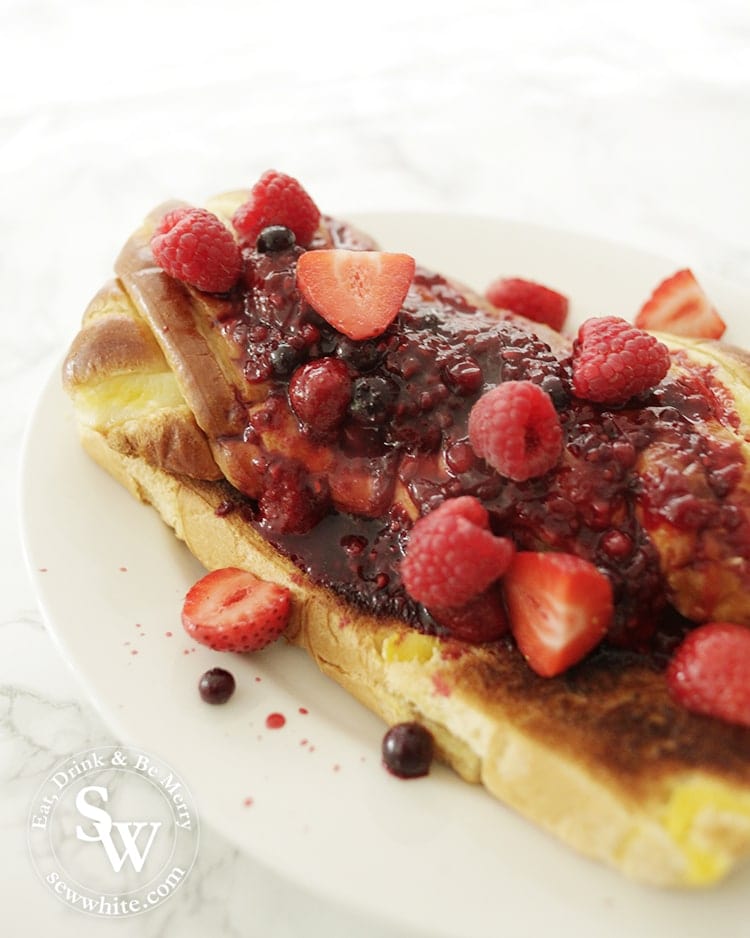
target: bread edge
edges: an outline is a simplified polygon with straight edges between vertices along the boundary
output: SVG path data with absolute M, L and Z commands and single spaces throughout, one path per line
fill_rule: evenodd
M 236 513 L 217 514 L 218 486 L 170 474 L 137 457 L 114 451 L 100 433 L 79 425 L 80 439 L 87 453 L 137 499 L 152 506 L 206 569 L 237 565 L 290 588 L 295 599 L 287 640 L 307 650 L 321 671 L 389 724 L 416 718 L 433 732 L 439 757 L 467 781 L 481 783 L 495 797 L 582 854 L 616 868 L 631 879 L 658 886 L 704 886 L 722 878 L 750 848 L 750 795 L 725 790 L 711 778 L 676 779 L 669 796 L 636 804 L 564 754 L 525 733 L 521 727 L 485 713 L 458 692 L 447 697 L 436 693 L 432 681 L 434 658 L 440 659 L 438 639 L 423 638 L 398 621 L 374 620 L 306 578 L 289 560 L 278 553 Z M 414 640 L 416 653 L 389 660 L 384 649 Z M 734 812 L 736 797 L 742 798 L 741 810 Z M 698 802 L 691 803 L 691 792 L 698 793 Z

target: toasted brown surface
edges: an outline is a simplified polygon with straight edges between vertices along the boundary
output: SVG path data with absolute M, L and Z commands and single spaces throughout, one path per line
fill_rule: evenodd
M 167 474 L 138 457 L 126 457 L 110 449 L 100 435 L 84 430 L 82 438 L 87 451 L 138 498 L 153 505 L 207 568 L 237 565 L 287 586 L 297 599 L 287 637 L 307 649 L 321 669 L 389 723 L 417 718 L 433 731 L 440 756 L 468 781 L 482 782 L 491 792 L 584 853 L 613 864 L 635 878 L 661 884 L 698 884 L 725 873 L 735 859 L 750 850 L 750 731 L 687 713 L 669 701 L 660 671 L 645 659 L 618 652 L 597 655 L 560 677 L 546 680 L 533 674 L 510 642 L 476 647 L 419 635 L 395 620 L 373 619 L 309 580 L 288 559 L 278 554 L 238 512 L 216 513 L 226 496 L 226 484 L 202 482 Z M 718 862 L 717 871 L 705 875 L 693 860 L 692 829 L 700 821 L 700 848 Z M 684 830 L 679 836 L 664 826 L 680 804 L 685 790 L 689 806 Z
M 451 665 L 451 677 L 485 708 L 502 710 L 545 744 L 564 750 L 594 774 L 603 774 L 626 796 L 635 800 L 653 793 L 676 772 L 705 771 L 740 785 L 750 785 L 750 730 L 691 714 L 670 700 L 661 669 L 645 657 L 615 649 L 601 650 L 562 676 L 551 680 L 535 675 L 512 646 L 504 645 L 474 651 Z

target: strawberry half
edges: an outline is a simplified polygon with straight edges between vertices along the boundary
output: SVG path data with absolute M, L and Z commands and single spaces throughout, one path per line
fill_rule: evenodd
M 675 653 L 667 670 L 667 684 L 672 697 L 689 710 L 733 723 L 750 727 L 750 629 L 733 623 L 713 622 L 698 627 L 688 634 Z
M 414 276 L 416 262 L 409 255 L 370 251 L 351 251 L 339 249 L 309 251 L 299 258 L 297 268 L 297 285 L 303 296 L 313 309 L 336 329 L 352 339 L 359 340 L 375 337 L 383 333 L 399 312 Z
M 187 593 L 182 610 L 182 622 L 186 631 L 193 639 L 218 651 L 249 652 L 259 650 L 277 639 L 283 632 L 288 622 L 291 609 L 291 593 L 284 587 L 259 579 L 249 572 L 236 568 L 223 568 L 211 572 L 199 580 Z
M 682 269 L 660 283 L 636 316 L 635 325 L 643 329 L 662 331 L 693 338 L 719 339 L 726 330 L 726 325 L 689 269 Z
M 549 325 L 554 330 L 561 331 L 568 314 L 569 302 L 566 296 L 539 283 L 519 278 L 499 278 L 491 283 L 486 292 L 486 298 L 496 307 L 510 311 L 533 321 Z
M 613 613 L 612 583 L 592 563 L 571 554 L 559 553 L 518 552 L 512 562 L 503 580 L 510 627 L 519 648 L 533 670 L 544 677 L 551 677 L 561 673 L 580 660 L 600 642 L 606 632 Z

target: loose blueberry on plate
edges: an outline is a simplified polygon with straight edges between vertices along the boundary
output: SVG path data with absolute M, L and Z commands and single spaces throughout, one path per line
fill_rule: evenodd
M 231 697 L 235 689 L 235 679 L 231 673 L 222 668 L 216 667 L 205 672 L 201 677 L 199 683 L 199 692 L 202 699 L 206 702 L 212 704 L 223 704 Z
M 382 744 L 382 755 L 384 764 L 388 771 L 400 778 L 415 778 L 428 774 L 434 754 L 434 742 L 431 732 L 417 722 L 405 722 L 391 727 L 385 735 Z

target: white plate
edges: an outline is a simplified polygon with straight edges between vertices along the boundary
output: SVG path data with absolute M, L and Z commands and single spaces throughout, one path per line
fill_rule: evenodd
M 121 741 L 158 753 L 183 775 L 195 795 L 202 818 L 243 849 L 301 885 L 375 916 L 434 935 L 538 935 L 550 927 L 559 938 L 721 934 L 723 938 L 745 934 L 749 869 L 713 891 L 699 894 L 663 893 L 633 885 L 616 874 L 580 858 L 484 794 L 439 766 L 424 780 L 400 783 L 380 767 L 381 722 L 315 670 L 302 652 L 279 644 L 254 657 L 225 657 L 191 643 L 180 629 L 179 614 L 184 593 L 202 569 L 149 508 L 140 505 L 84 455 L 77 443 L 72 413 L 54 374 L 32 419 L 25 448 L 23 510 L 27 556 L 47 622 L 65 655 Z M 498 274 L 538 278 L 572 297 L 574 321 L 593 314 L 618 314 L 630 319 L 656 283 L 677 268 L 672 262 L 594 239 L 486 218 L 418 215 L 379 215 L 356 219 L 390 249 L 408 251 L 424 262 L 482 289 Z M 211 708 L 200 701 L 195 687 L 201 672 L 219 663 L 230 666 L 239 687 L 230 705 Z M 750 342 L 739 328 L 748 293 L 727 284 L 708 282 L 715 303 L 732 324 L 731 339 Z M 267 729 L 266 716 L 278 712 L 287 718 L 283 729 Z

